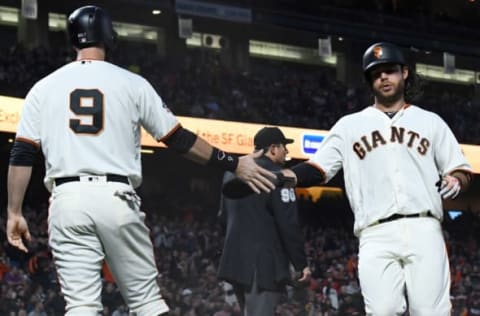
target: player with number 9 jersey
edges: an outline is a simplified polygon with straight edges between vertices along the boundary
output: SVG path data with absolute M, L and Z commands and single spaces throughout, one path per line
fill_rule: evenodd
M 86 174 L 116 174 L 127 175 L 135 188 L 141 184 L 141 125 L 155 138 L 160 141 L 179 124 L 177 119 L 166 106 L 150 84 L 144 78 L 103 60 L 76 60 L 64 66 L 37 83 L 28 94 L 23 107 L 22 118 L 17 131 L 17 138 L 29 141 L 41 147 L 46 159 L 45 185 L 51 190 L 55 178 Z
M 7 241 L 18 249 L 28 252 L 26 241 L 31 239 L 26 219 L 22 214 L 22 207 L 36 153 L 41 149 L 45 158 L 45 185 L 51 193 L 48 220 L 49 243 L 66 306 L 66 316 L 98 316 L 103 310 L 101 298 L 102 282 L 101 277 L 102 263 L 106 262 L 131 313 L 140 316 L 156 316 L 168 312 L 169 308 L 161 295 L 157 281 L 158 273 L 149 229 L 145 223 L 145 214 L 141 209 L 140 199 L 135 190 L 141 183 L 141 149 L 142 127 L 155 139 L 166 144 L 168 148 L 196 162 L 234 172 L 253 189 L 270 191 L 274 186 L 271 180 L 274 174 L 254 163 L 255 154 L 238 157 L 216 148 L 181 125 L 146 79 L 106 61 L 107 54 L 113 47 L 115 35 L 112 22 L 107 12 L 96 6 L 85 6 L 74 11 L 68 18 L 67 25 L 71 41 L 77 53 L 76 60 L 60 68 L 35 84 L 26 97 L 14 144 L 11 151 L 8 174 Z

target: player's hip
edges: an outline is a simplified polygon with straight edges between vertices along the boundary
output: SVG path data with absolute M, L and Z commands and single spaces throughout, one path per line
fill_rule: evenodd
M 50 200 L 49 215 L 49 225 L 54 223 L 64 225 L 79 225 L 92 222 L 96 224 L 102 223 L 120 225 L 131 222 L 143 221 L 144 213 L 140 211 L 141 200 L 130 185 L 122 182 L 87 183 L 87 182 L 74 181 L 59 185 L 54 187 Z

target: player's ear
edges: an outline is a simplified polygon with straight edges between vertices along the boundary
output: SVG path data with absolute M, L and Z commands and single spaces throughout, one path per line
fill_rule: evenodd
M 276 151 L 275 149 L 276 145 L 273 144 L 268 147 L 269 151 L 272 155 L 275 155 Z

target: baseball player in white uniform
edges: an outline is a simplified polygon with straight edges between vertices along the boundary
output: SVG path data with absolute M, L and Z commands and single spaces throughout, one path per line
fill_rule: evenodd
M 333 127 L 314 156 L 308 161 L 283 171 L 286 176 L 294 177 L 298 186 L 308 186 L 329 181 L 343 167 L 346 192 L 354 214 L 354 233 L 359 239 L 359 277 L 367 315 L 384 316 L 403 315 L 407 308 L 407 296 L 410 315 L 445 316 L 450 314 L 451 306 L 449 295 L 450 283 L 449 264 L 441 226 L 443 214 L 442 199 L 453 199 L 466 188 L 471 180 L 471 167 L 465 158 L 457 141 L 446 123 L 436 114 L 406 103 L 405 95 L 412 86 L 413 73 L 408 67 L 400 49 L 393 44 L 382 42 L 373 45 L 367 49 L 363 57 L 364 72 L 375 98 L 375 103 L 361 111 L 341 118 Z
M 176 118 L 168 109 L 149 83 L 143 78 L 105 61 L 105 54 L 114 44 L 115 35 L 109 15 L 101 7 L 87 6 L 76 10 L 68 18 L 68 31 L 72 42 L 77 51 L 77 60 L 64 66 L 38 82 L 27 95 L 11 154 L 8 178 L 8 207 L 7 238 L 10 244 L 27 252 L 24 241 L 31 239 L 26 220 L 22 214 L 22 205 L 30 177 L 35 154 L 41 148 L 45 157 L 46 168 L 45 183 L 51 194 L 48 222 L 49 240 L 66 305 L 66 315 L 96 316 L 102 311 L 101 296 L 101 262 L 106 261 L 131 312 L 140 316 L 161 315 L 169 310 L 161 296 L 157 282 L 157 272 L 149 230 L 144 223 L 145 214 L 139 210 L 140 202 L 134 190 L 141 182 L 141 127 L 145 128 L 151 135 L 174 150 L 198 162 L 235 172 L 256 191 L 269 191 L 275 186 L 269 181 L 273 174 L 255 164 L 253 159 L 261 155 L 249 155 L 238 158 L 211 146 L 207 142 L 181 126 Z

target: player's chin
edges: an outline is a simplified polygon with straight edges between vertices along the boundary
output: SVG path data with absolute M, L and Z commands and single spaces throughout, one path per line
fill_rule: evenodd
M 380 97 L 390 97 L 396 94 L 397 94 L 397 89 L 394 88 L 394 87 L 391 87 L 387 88 L 378 88 L 374 89 L 374 92 L 375 96 Z
M 374 91 L 374 94 L 378 101 L 382 104 L 388 104 L 393 103 L 397 101 L 401 98 L 402 94 L 401 92 L 396 89 L 392 89 L 387 91 L 377 90 Z

